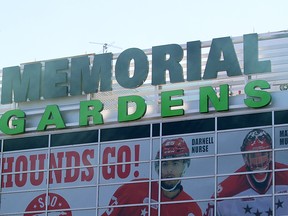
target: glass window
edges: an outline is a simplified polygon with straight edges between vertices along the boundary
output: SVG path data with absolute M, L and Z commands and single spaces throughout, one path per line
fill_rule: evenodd
M 254 127 L 263 126 L 272 125 L 272 115 L 271 111 L 266 113 L 246 114 L 242 115 L 228 116 L 223 117 L 219 117 L 217 121 L 217 126 L 218 130 L 223 130 L 241 128 L 250 127 Z
M 11 139 L 7 139 L 2 142 L 4 142 L 4 146 L 3 150 L 4 152 L 11 151 L 15 151 L 28 149 L 32 149 L 47 148 L 48 146 L 48 135 L 46 136 L 38 136 L 21 138 Z
M 0 215 L 6 215 L 14 213 L 18 213 L 23 212 L 23 213 L 28 212 L 33 212 L 35 213 L 40 211 L 45 210 L 45 196 L 46 192 L 38 190 L 39 191 L 28 191 L 9 193 L 2 193 L 0 199 L 1 202 Z M 39 196 L 41 194 L 44 196 Z
M 72 132 L 68 133 L 55 134 L 51 135 L 51 147 L 59 146 L 72 145 L 78 144 L 93 143 L 97 143 L 98 141 L 98 130 L 93 130 L 91 131 Z
M 46 172 L 48 165 L 47 150 L 39 149 L 41 150 L 27 151 L 27 150 L 15 152 L 3 153 L 2 156 L 2 164 L 1 168 L 2 168 L 1 172 L 2 176 L 1 183 L 2 191 L 9 191 L 33 189 L 38 189 L 45 188 L 47 176 L 47 172 Z
M 283 148 L 288 148 L 288 126 L 284 126 L 280 127 L 275 127 L 275 137 L 274 141 L 275 143 L 275 147 L 276 149 Z

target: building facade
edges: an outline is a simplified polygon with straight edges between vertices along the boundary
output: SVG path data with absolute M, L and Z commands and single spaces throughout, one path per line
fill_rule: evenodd
M 45 89 L 39 91 L 39 101 L 28 85 L 24 86 L 30 64 L 24 64 L 17 68 L 4 68 L 1 73 L 2 82 L 1 87 L 2 100 L 1 109 L 1 168 L 0 215 L 128 215 L 129 208 L 143 216 L 154 215 L 171 215 L 175 209 L 182 215 L 238 215 L 288 215 L 288 209 L 288 111 L 288 33 L 284 31 L 261 34 L 251 34 L 253 39 L 245 41 L 245 36 L 220 38 L 205 42 L 189 42 L 183 45 L 169 45 L 142 51 L 130 49 L 119 54 L 111 55 L 111 90 L 102 91 L 100 86 L 110 88 L 98 78 L 99 89 L 88 93 L 83 67 L 76 67 L 88 59 L 90 69 L 98 63 L 94 59 L 105 59 L 106 54 L 81 56 L 65 58 L 68 66 L 61 69 L 58 63 L 65 62 L 61 59 L 31 63 L 40 66 L 43 80 L 51 79 L 45 73 L 51 73 L 51 61 L 59 66 L 54 75 L 66 74 L 62 81 L 54 81 L 55 91 L 66 86 L 67 96 L 44 93 Z M 168 152 L 163 152 L 163 143 L 180 139 L 187 145 L 188 151 L 175 157 L 170 151 L 177 151 L 171 147 Z M 182 185 L 169 191 L 183 191 L 188 195 L 177 199 L 178 192 L 171 198 L 165 198 L 162 183 L 174 181 Z M 168 164 L 177 160 L 186 164 L 180 175 L 172 174 L 164 176 L 162 174 Z M 83 82 L 81 94 L 75 94 L 76 84 L 72 82 L 74 69 L 83 73 L 78 77 Z M 28 94 L 20 94 L 13 77 L 9 77 L 8 73 L 16 75 L 19 68 L 20 80 L 18 87 Z M 196 210 L 184 210 L 196 206 L 200 208 L 201 213 Z M 105 67 L 100 64 L 99 71 L 106 71 Z M 44 80 L 38 85 L 48 85 Z M 143 60 L 147 59 L 147 64 L 140 64 Z

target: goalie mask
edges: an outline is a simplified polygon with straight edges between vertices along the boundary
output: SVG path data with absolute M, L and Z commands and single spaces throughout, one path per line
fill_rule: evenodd
M 246 135 L 246 136 L 241 147 L 241 152 L 254 151 L 250 153 L 243 153 L 243 158 L 245 162 L 246 166 L 249 171 L 260 171 L 267 170 L 270 168 L 271 158 L 271 151 L 266 151 L 272 149 L 272 140 L 269 134 L 263 130 L 261 129 L 255 129 L 251 131 Z M 256 173 L 252 174 L 252 175 L 254 179 L 257 183 L 261 183 L 265 181 L 266 180 L 268 176 L 268 172 L 259 172 L 261 173 Z

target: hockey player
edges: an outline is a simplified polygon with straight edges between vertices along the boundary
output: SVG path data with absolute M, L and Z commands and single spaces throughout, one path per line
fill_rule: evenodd
M 275 172 L 275 188 L 271 187 L 273 180 L 273 176 L 271 171 L 273 166 L 272 159 L 272 139 L 268 133 L 261 129 L 254 129 L 247 134 L 241 147 L 242 154 L 245 165 L 239 168 L 235 173 L 250 172 L 249 174 L 235 175 L 230 176 L 221 183 L 219 184 L 217 192 L 217 198 L 226 198 L 230 197 L 230 199 L 217 200 L 217 207 L 216 216 L 236 216 L 249 215 L 262 216 L 266 215 L 270 216 L 275 215 L 288 215 L 288 196 L 276 196 L 274 201 L 271 196 L 256 197 L 260 195 L 272 194 L 273 189 L 275 193 L 288 193 L 288 171 Z M 215 214 L 214 203 L 210 203 L 204 216 L 211 216 Z M 288 169 L 287 165 L 282 164 L 275 162 L 273 167 L 276 169 Z M 232 198 L 236 196 L 241 198 Z M 275 204 L 273 209 L 273 203 Z
M 159 215 L 166 216 L 202 216 L 201 210 L 197 203 L 192 201 L 192 197 L 185 193 L 181 184 L 181 178 L 190 164 L 190 159 L 180 158 L 189 156 L 189 150 L 186 143 L 182 138 L 167 140 L 162 144 L 161 154 L 159 150 L 156 156 L 155 169 L 158 174 L 161 173 L 161 190 L 160 198 L 159 195 L 159 186 L 158 181 L 147 182 L 150 179 L 142 179 L 134 180 L 133 183 L 125 184 L 118 188 L 112 197 L 109 204 L 110 208 L 106 210 L 102 216 L 149 216 L 147 215 L 155 216 Z M 161 167 L 159 164 L 160 154 L 161 156 Z M 165 202 L 174 202 L 171 204 L 165 204 Z M 159 198 L 161 202 L 159 210 Z M 150 210 L 148 205 L 150 202 Z M 129 206 L 122 206 L 124 205 L 131 205 Z M 149 188 L 152 190 L 149 192 Z M 115 205 L 121 205 L 118 207 Z

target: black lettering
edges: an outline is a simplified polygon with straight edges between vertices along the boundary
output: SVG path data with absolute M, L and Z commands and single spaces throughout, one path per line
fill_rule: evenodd
M 280 141 L 280 145 L 288 145 L 288 138 L 281 138 Z
M 280 137 L 284 137 L 288 136 L 288 130 L 281 130 L 280 133 Z
M 200 146 L 194 146 L 192 147 L 192 151 L 191 152 L 193 153 L 197 153 L 208 152 L 208 145 L 202 145 Z
M 208 137 L 204 138 L 200 138 L 192 139 L 192 145 L 200 145 L 209 144 L 213 144 L 214 142 L 214 138 L 212 137 Z

